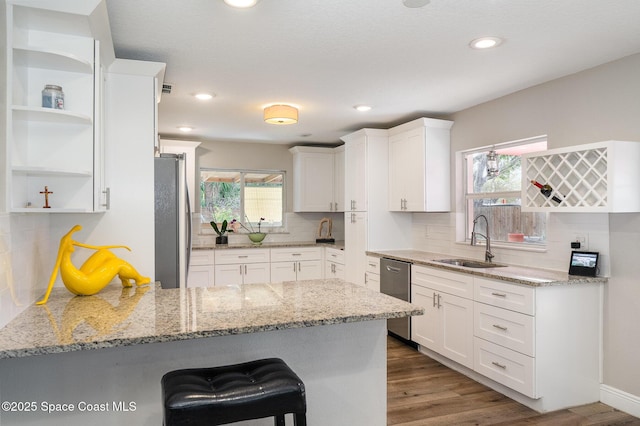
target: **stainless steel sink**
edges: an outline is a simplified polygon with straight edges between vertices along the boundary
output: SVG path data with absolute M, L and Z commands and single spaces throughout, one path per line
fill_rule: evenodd
M 486 262 L 466 259 L 439 259 L 434 261 L 436 262 L 448 264 L 456 266 L 459 266 L 471 268 L 486 268 L 503 267 L 507 266 L 507 265 L 490 262 Z

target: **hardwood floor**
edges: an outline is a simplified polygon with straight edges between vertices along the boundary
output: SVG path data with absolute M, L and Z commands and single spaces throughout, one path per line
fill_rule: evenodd
M 448 368 L 426 356 L 388 336 L 388 404 L 387 424 L 401 426 L 444 425 L 543 425 L 548 426 L 583 425 L 640 425 L 639 419 L 600 403 L 591 404 L 550 413 L 540 414 L 509 398 Z

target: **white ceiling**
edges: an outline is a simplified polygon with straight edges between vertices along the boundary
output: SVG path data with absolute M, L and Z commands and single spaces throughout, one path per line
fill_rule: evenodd
M 166 62 L 165 82 L 174 84 L 172 94 L 163 95 L 159 108 L 159 130 L 162 137 L 201 140 L 230 140 L 275 143 L 337 143 L 340 136 L 363 127 L 386 128 L 424 115 L 437 118 L 540 83 L 640 52 L 640 0 L 433 0 L 423 8 L 406 8 L 401 0 L 262 0 L 252 9 L 233 9 L 219 0 L 106 0 L 117 58 Z M 267 125 L 262 119 L 262 106 L 275 102 L 293 103 L 300 106 L 300 123 L 286 126 Z M 499 36 L 506 40 L 499 48 L 482 51 L 469 49 L 469 41 L 481 36 Z M 215 99 L 204 103 L 191 96 L 200 90 L 216 93 Z M 358 104 L 372 104 L 373 110 L 363 114 L 352 107 Z M 195 129 L 184 135 L 176 128 L 187 124 Z

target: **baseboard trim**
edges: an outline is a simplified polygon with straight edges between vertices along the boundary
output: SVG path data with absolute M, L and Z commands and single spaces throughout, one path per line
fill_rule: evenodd
M 621 411 L 625 412 L 635 417 L 640 417 L 640 397 L 604 384 L 600 386 L 600 398 L 601 402 Z

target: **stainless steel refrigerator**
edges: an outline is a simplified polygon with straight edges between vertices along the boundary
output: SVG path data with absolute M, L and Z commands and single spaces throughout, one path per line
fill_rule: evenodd
M 155 198 L 155 280 L 161 282 L 162 288 L 171 288 L 186 287 L 189 261 L 191 250 L 191 213 L 186 174 L 185 154 L 161 154 L 155 160 L 154 168 Z

